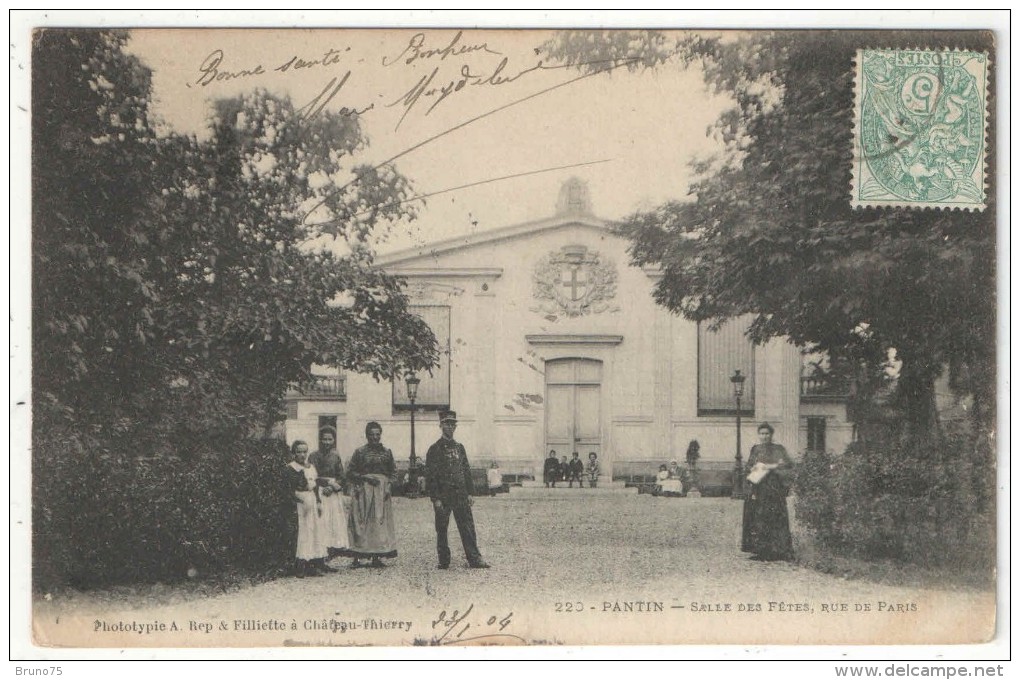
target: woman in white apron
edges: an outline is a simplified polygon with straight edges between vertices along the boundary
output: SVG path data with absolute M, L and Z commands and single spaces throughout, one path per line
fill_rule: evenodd
M 291 448 L 293 459 L 288 465 L 289 471 L 288 477 L 289 485 L 294 493 L 298 523 L 297 533 L 295 575 L 299 577 L 320 575 L 329 569 L 325 565 L 327 549 L 322 528 L 322 510 L 317 483 L 317 473 L 315 467 L 310 464 L 307 444 L 300 440 L 294 442 Z
M 335 431 L 330 427 L 325 427 L 320 432 L 320 450 L 310 455 L 310 461 L 317 471 L 319 491 L 323 512 L 322 520 L 324 535 L 329 559 L 348 554 L 350 546 L 347 512 L 345 508 L 343 492 L 344 470 L 341 458 L 335 447 L 336 438 Z

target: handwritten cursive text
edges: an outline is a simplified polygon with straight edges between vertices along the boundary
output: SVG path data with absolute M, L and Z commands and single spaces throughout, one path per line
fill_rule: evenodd
M 303 59 L 295 55 L 289 60 L 274 69 L 276 71 L 284 73 L 291 69 L 297 70 L 318 67 L 325 67 L 335 65 L 341 62 L 344 52 L 349 52 L 351 48 L 347 47 L 344 51 L 332 48 L 325 52 L 321 58 L 308 60 Z
M 385 106 L 390 107 L 403 105 L 404 111 L 396 126 L 397 129 L 411 111 L 423 99 L 434 99 L 423 115 L 427 116 L 440 104 L 452 95 L 462 91 L 467 87 L 484 86 L 498 86 L 512 83 L 529 74 L 539 71 L 566 68 L 562 65 L 546 65 L 541 60 L 529 67 L 521 69 L 512 74 L 507 72 L 508 60 L 505 56 L 490 73 L 472 71 L 469 65 L 462 65 L 457 76 L 444 82 L 445 78 L 439 78 L 440 68 L 435 66 L 431 72 L 423 76 L 408 90 Z
M 265 71 L 260 63 L 252 68 L 246 68 L 234 70 L 227 70 L 221 67 L 224 57 L 224 51 L 216 48 L 203 61 L 198 68 L 202 75 L 194 82 L 204 87 L 213 83 L 247 78 L 264 75 Z
M 352 72 L 348 70 L 339 80 L 334 77 L 326 85 L 312 100 L 295 111 L 296 118 L 301 121 L 308 121 L 318 116 L 329 103 L 334 99 L 348 81 Z M 361 115 L 374 108 L 374 103 L 362 108 L 352 108 L 344 106 L 334 112 L 338 115 L 348 117 Z
M 459 44 L 464 31 L 458 31 L 449 44 L 442 48 L 430 49 L 425 47 L 426 34 L 422 32 L 418 33 L 411 37 L 407 45 L 402 52 L 391 59 L 383 58 L 382 62 L 383 66 L 389 66 L 402 60 L 407 66 L 419 61 L 437 58 L 441 61 L 453 56 L 459 56 L 476 52 L 485 52 L 491 54 L 501 55 L 502 53 L 492 49 L 486 43 L 476 44 Z
M 469 639 L 474 639 L 478 636 L 486 637 L 500 635 L 512 622 L 513 613 L 509 612 L 504 616 L 491 615 L 487 617 L 469 617 L 475 609 L 473 604 L 462 612 L 456 609 L 449 613 L 444 609 L 432 623 L 432 629 L 444 631 L 434 640 L 438 644 L 451 644 Z M 463 638 L 470 629 L 474 634 L 469 638 Z

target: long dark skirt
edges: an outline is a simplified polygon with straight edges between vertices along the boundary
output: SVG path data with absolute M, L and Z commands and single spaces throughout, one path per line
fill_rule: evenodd
M 764 483 L 750 486 L 743 508 L 742 551 L 752 553 L 762 560 L 788 560 L 793 558 L 793 551 L 786 497 L 785 493 L 774 485 Z

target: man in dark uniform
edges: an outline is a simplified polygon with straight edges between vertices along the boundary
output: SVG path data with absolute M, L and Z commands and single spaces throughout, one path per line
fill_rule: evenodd
M 439 412 L 442 437 L 429 448 L 426 458 L 428 480 L 427 487 L 434 507 L 439 569 L 449 569 L 451 555 L 448 543 L 448 529 L 450 514 L 454 516 L 470 568 L 490 568 L 482 558 L 478 549 L 475 528 L 471 509 L 473 488 L 470 468 L 464 446 L 452 438 L 458 422 L 455 411 L 444 410 Z

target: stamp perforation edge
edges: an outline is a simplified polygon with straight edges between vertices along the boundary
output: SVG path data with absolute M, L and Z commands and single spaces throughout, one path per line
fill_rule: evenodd
M 990 115 L 990 97 L 991 85 L 988 81 L 992 56 L 988 51 L 955 48 L 907 47 L 863 47 L 856 50 L 854 64 L 852 140 L 850 201 L 852 209 L 877 208 L 903 208 L 931 210 L 983 211 L 987 206 L 987 197 L 990 190 L 988 160 L 988 150 L 991 126 Z M 890 197 L 864 199 L 860 197 L 864 182 L 873 178 L 871 170 L 867 166 L 862 139 L 862 113 L 865 103 L 864 57 L 867 52 L 914 52 L 938 54 L 968 54 L 982 57 L 979 101 L 981 118 L 980 133 L 980 152 L 970 177 L 978 175 L 978 181 L 974 182 L 980 194 L 980 201 L 964 197 L 958 201 L 959 193 L 944 200 L 912 200 L 889 193 Z

